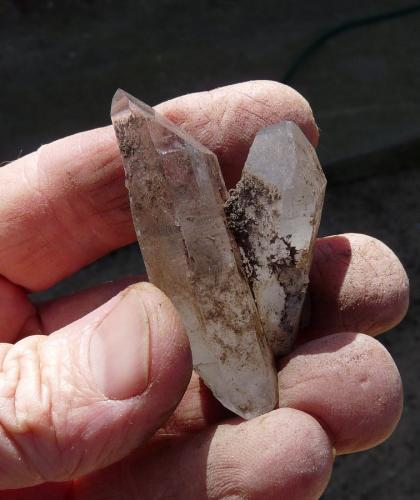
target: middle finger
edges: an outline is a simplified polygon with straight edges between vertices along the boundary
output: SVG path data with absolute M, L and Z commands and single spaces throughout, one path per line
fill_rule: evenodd
M 301 340 L 309 339 L 310 334 L 316 336 L 345 331 L 359 331 L 372 335 L 376 335 L 389 329 L 400 321 L 405 314 L 408 304 L 408 279 L 400 262 L 390 249 L 376 239 L 361 234 L 344 234 L 325 238 L 318 239 L 316 243 L 309 290 L 311 306 L 311 319 L 309 329 L 301 334 Z M 102 285 L 40 306 L 39 311 L 44 327 L 44 333 L 50 333 L 76 320 L 99 306 L 121 290 L 137 279 L 127 278 L 117 283 Z
M 402 386 L 398 369 L 386 349 L 376 340 L 363 334 L 341 333 L 328 336 L 308 342 L 296 349 L 288 356 L 281 360 L 279 376 L 279 405 L 304 411 L 319 420 L 327 429 L 333 444 L 339 454 L 354 452 L 369 448 L 378 444 L 384 440 L 391 434 L 399 420 L 402 408 Z M 192 380 L 180 404 L 171 418 L 157 436 L 178 435 L 198 431 L 227 417 L 229 413 L 212 396 L 210 392 L 200 381 L 197 375 L 193 374 Z

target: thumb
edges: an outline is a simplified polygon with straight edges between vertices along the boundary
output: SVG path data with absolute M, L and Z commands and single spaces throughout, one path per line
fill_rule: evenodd
M 147 282 L 130 287 L 90 314 L 49 336 L 34 336 L 25 338 L 14 345 L 2 344 L 0 350 L 0 362 L 2 369 L 0 376 L 0 489 L 20 488 L 48 481 L 62 481 L 80 476 L 118 460 L 143 443 L 167 418 L 180 400 L 191 376 L 191 358 L 188 342 L 176 311 L 164 294 Z

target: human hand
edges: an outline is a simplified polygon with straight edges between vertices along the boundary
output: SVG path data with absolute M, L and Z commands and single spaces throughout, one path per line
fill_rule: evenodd
M 341 455 L 370 448 L 388 437 L 398 421 L 403 403 L 400 376 L 388 352 L 371 336 L 386 331 L 402 319 L 408 304 L 407 276 L 395 255 L 383 244 L 368 236 L 349 234 L 318 239 L 311 276 L 312 313 L 310 326 L 300 334 L 299 345 L 289 356 L 279 361 L 280 408 L 246 423 L 223 408 L 193 374 L 188 343 L 176 312 L 166 297 L 149 283 L 127 286 L 128 281 L 103 285 L 34 308 L 26 293 L 45 289 L 105 254 L 135 240 L 119 152 L 111 126 L 62 139 L 0 169 L 0 332 L 2 369 L 0 381 L 0 498 L 72 498 L 76 499 L 111 498 L 181 498 L 316 499 L 327 485 L 335 452 Z M 178 98 L 157 107 L 218 155 L 228 186 L 237 180 L 256 130 L 283 119 L 294 120 L 315 146 L 319 136 L 308 103 L 292 89 L 273 82 L 251 82 Z

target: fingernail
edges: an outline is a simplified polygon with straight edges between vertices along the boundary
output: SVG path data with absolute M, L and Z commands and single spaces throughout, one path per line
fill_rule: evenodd
M 149 373 L 150 337 L 148 317 L 143 304 L 135 287 L 131 287 L 112 300 L 116 302 L 115 306 L 110 310 L 96 328 L 91 338 L 89 355 L 91 372 L 99 391 L 108 398 L 121 400 L 142 394 L 147 388 L 149 381 Z

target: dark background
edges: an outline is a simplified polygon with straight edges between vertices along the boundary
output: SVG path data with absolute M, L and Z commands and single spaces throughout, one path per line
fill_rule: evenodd
M 337 459 L 333 479 L 323 499 L 420 499 L 420 455 L 417 450 L 420 436 L 419 386 L 420 234 L 420 10 L 388 16 L 377 23 L 370 17 L 416 5 L 413 1 L 367 0 L 306 2 L 301 0 L 253 1 L 206 0 L 186 1 L 83 0 L 63 1 L 0 0 L 0 163 L 10 161 L 56 138 L 109 123 L 110 100 L 116 88 L 120 86 L 151 104 L 182 94 L 251 79 L 285 79 L 310 101 L 321 130 L 319 153 L 329 181 L 321 233 L 362 232 L 380 238 L 392 248 L 402 260 L 410 276 L 412 285 L 411 309 L 403 323 L 380 338 L 394 357 L 401 372 L 405 389 L 405 410 L 399 426 L 390 440 L 373 450 Z M 141 264 L 135 246 L 116 252 L 83 270 L 70 279 L 41 296 L 50 297 L 140 270 Z M 347 27 L 318 46 L 312 44 L 321 36 L 340 26 Z M 299 57 L 307 46 L 317 48 L 306 58 Z M 354 28 L 347 24 L 356 19 Z M 296 62 L 296 71 L 289 73 Z

